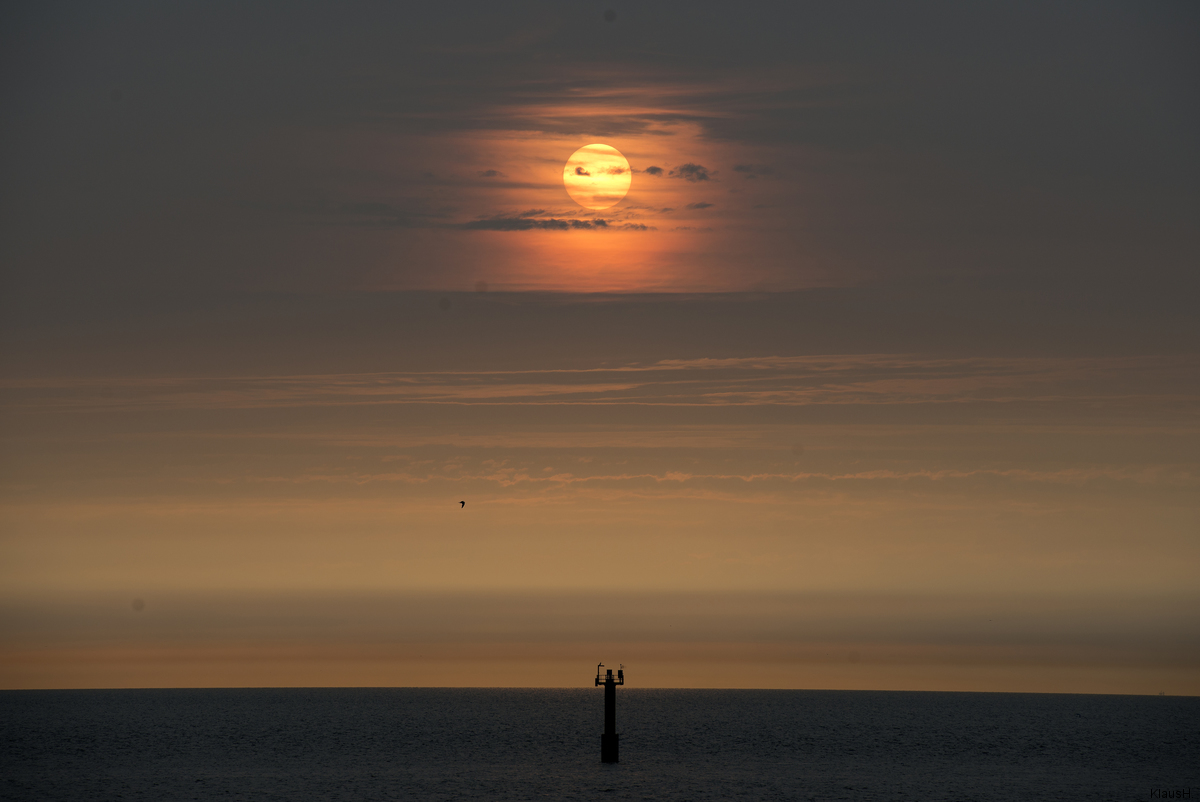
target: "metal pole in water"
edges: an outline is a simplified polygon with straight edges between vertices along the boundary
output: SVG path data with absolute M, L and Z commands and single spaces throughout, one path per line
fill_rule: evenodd
M 613 678 L 613 670 L 608 668 L 602 681 L 600 671 L 604 664 L 600 663 L 597 668 L 597 673 L 595 683 L 597 687 L 603 684 L 605 691 L 605 729 L 601 739 L 601 762 L 606 763 L 619 763 L 619 735 L 616 731 L 616 696 L 615 691 L 616 685 L 624 685 L 623 668 L 618 669 L 617 678 Z

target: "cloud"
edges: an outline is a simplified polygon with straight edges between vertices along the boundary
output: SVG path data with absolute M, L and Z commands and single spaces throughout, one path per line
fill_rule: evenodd
M 743 177 L 750 179 L 765 175 L 774 175 L 775 169 L 769 165 L 739 164 L 734 166 L 733 171 L 743 173 Z
M 388 203 L 376 201 L 345 202 L 334 208 L 334 217 L 326 221 L 339 225 L 345 224 L 356 225 L 398 227 L 416 227 L 430 222 L 433 218 L 445 216 L 439 213 L 419 212 L 405 212 Z
M 578 165 L 575 169 L 575 174 L 581 176 L 590 176 L 591 174 L 582 167 Z
M 686 208 L 691 209 L 697 209 L 697 210 L 709 208 L 715 205 L 707 202 L 697 202 L 695 203 L 687 204 Z
M 621 175 L 626 172 L 626 168 L 617 166 L 612 166 L 603 171 L 604 173 L 614 175 Z
M 537 219 L 521 217 L 500 217 L 473 221 L 462 224 L 462 228 L 468 230 L 519 231 L 539 229 L 548 230 L 568 230 L 574 221 L 554 218 L 542 219 Z
M 516 215 L 503 215 L 468 222 L 455 227 L 467 230 L 515 231 L 544 230 L 566 231 L 571 230 L 612 230 L 616 229 L 644 231 L 653 229 L 644 225 L 626 223 L 620 226 L 611 225 L 608 220 L 601 218 L 582 219 L 570 218 L 541 218 L 536 216 L 544 213 L 544 210 L 530 210 Z
M 375 216 L 393 216 L 397 215 L 397 211 L 390 205 L 382 202 L 355 202 L 343 204 L 339 207 L 339 211 L 345 214 Z
M 494 169 L 488 169 L 490 170 L 480 171 L 477 174 L 481 177 L 489 178 L 496 177 L 507 177 L 504 173 Z
M 708 169 L 702 165 L 691 163 L 687 163 L 679 166 L 670 172 L 670 177 L 683 178 L 691 182 L 706 181 L 710 180 L 710 173 Z
M 664 172 L 662 168 L 657 166 L 648 166 L 643 172 L 650 175 L 657 176 L 661 176 Z

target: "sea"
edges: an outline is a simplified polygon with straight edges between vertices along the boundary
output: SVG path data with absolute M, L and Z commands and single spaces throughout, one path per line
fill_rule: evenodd
M 618 689 L 619 764 L 600 763 L 603 689 L 313 689 L 0 691 L 0 798 L 7 800 L 287 800 L 291 802 L 360 800 L 1062 800 L 1200 799 L 1200 697 L 912 692 Z

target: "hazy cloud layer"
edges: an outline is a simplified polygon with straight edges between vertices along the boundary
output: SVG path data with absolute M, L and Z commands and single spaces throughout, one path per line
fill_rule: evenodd
M 1128 688 L 1147 682 L 1168 683 L 1172 693 L 1195 691 L 1187 676 L 1198 664 L 1196 616 L 1159 600 L 1090 598 L 1082 600 L 956 596 L 852 596 L 832 594 L 619 594 L 607 602 L 608 616 L 593 616 L 594 598 L 579 594 L 374 594 L 342 595 L 153 593 L 135 613 L 125 599 L 102 595 L 39 600 L 32 604 L 0 604 L 3 649 L 11 658 L 0 671 L 4 687 L 86 687 L 89 671 L 63 669 L 72 664 L 125 675 L 128 687 L 165 673 L 176 686 L 203 687 L 212 681 L 197 674 L 186 681 L 187 667 L 199 662 L 244 676 L 266 663 L 289 663 L 303 675 L 308 665 L 320 661 L 337 666 L 343 682 L 364 683 L 374 676 L 370 664 L 401 671 L 416 684 L 478 684 L 473 674 L 486 662 L 493 675 L 533 671 L 542 684 L 578 686 L 570 667 L 598 650 L 619 650 L 638 687 L 673 687 L 685 676 L 691 685 L 717 685 L 731 668 L 762 673 L 770 687 L 826 687 L 835 672 L 876 688 L 896 681 L 909 665 L 924 670 L 933 690 L 955 675 L 957 689 L 990 690 L 999 672 L 1004 682 L 1045 683 L 1054 668 L 1070 668 L 1079 692 L 1111 690 L 1085 670 L 1104 667 Z

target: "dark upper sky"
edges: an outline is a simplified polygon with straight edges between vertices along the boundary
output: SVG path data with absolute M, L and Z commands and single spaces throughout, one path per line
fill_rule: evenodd
M 456 228 L 475 219 L 527 212 L 519 189 L 550 186 L 571 142 L 621 141 L 635 168 L 699 164 L 712 175 L 707 185 L 638 176 L 625 212 L 637 211 L 637 187 L 704 188 L 670 219 L 639 216 L 658 232 L 712 228 L 719 235 L 691 250 L 695 270 L 597 288 L 665 291 L 783 289 L 940 277 L 1021 276 L 1103 284 L 1161 284 L 1194 289 L 1200 187 L 1200 16 L 1192 3 L 762 4 L 743 11 L 718 3 L 307 4 L 265 3 L 26 4 L 6 6 L 3 33 L 2 237 L 8 300 L 40 303 L 66 292 L 100 295 L 215 290 L 471 289 L 480 278 L 496 289 L 589 289 L 479 267 L 479 234 Z M 551 179 L 529 178 L 540 154 Z

